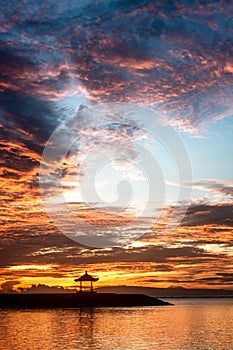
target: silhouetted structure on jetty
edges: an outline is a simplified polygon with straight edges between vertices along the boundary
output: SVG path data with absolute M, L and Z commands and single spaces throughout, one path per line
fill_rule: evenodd
M 86 270 L 85 274 L 78 278 L 73 281 L 78 282 L 80 282 L 79 291 L 80 292 L 89 292 L 93 293 L 94 292 L 93 287 L 93 282 L 95 282 L 99 280 L 99 278 L 95 278 L 87 273 L 87 271 Z M 87 289 L 88 287 L 83 286 L 83 282 L 84 283 L 86 282 L 90 282 L 90 287 L 91 288 Z

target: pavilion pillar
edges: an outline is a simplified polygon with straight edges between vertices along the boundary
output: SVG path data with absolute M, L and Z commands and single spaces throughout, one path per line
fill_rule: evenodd
M 82 281 L 80 281 L 80 292 L 82 292 Z
M 91 292 L 93 292 L 93 281 L 91 281 Z

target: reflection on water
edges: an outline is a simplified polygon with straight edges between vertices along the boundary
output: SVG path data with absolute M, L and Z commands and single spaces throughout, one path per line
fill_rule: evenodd
M 56 349 L 60 350 L 83 349 L 136 349 L 141 350 L 146 349 L 164 349 L 168 350 L 177 349 L 207 349 L 221 350 L 232 349 L 233 303 L 233 299 L 216 299 L 202 300 L 192 299 L 184 300 L 178 299 L 175 306 L 130 308 L 74 309 L 34 310 L 0 310 L 0 349 L 13 350 Z

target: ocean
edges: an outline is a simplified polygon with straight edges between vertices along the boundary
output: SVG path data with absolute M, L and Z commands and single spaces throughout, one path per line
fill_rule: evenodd
M 85 309 L 16 310 L 6 309 L 0 309 L 0 350 L 37 350 L 41 349 L 52 350 L 97 349 L 106 350 L 110 349 L 119 350 L 127 349 L 148 350 L 174 350 L 178 349 L 187 350 L 228 350 L 233 349 L 233 299 L 169 299 L 163 299 L 172 302 L 175 306 L 143 307 L 107 308 Z

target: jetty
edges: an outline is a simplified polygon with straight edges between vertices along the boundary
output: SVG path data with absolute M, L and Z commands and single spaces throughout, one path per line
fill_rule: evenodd
M 126 294 L 104 293 L 99 294 L 97 293 L 91 295 L 83 294 L 68 293 L 60 294 L 26 294 L 17 293 L 13 294 L 0 294 L 0 308 L 72 308 L 116 307 L 141 306 L 153 306 L 172 305 L 169 303 L 156 298 L 145 295 L 139 294 Z

